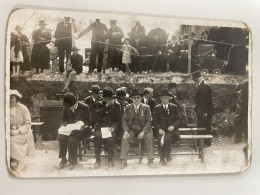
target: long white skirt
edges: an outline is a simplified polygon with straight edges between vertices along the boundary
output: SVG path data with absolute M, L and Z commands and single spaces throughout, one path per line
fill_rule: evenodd
M 11 49 L 10 54 L 10 61 L 13 62 L 18 62 L 23 63 L 24 59 L 23 61 L 23 56 L 22 51 L 19 51 L 17 57 L 15 56 L 14 45 Z

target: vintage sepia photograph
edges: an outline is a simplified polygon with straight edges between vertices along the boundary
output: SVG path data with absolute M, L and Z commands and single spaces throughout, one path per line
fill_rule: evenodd
M 194 19 L 160 16 L 88 11 L 67 11 L 51 9 L 15 9 L 10 14 L 7 22 L 6 39 L 5 79 L 6 97 L 6 164 L 9 174 L 14 177 L 29 178 L 116 176 L 195 174 L 238 173 L 248 170 L 251 162 L 252 141 L 251 124 L 252 80 L 251 50 L 252 46 L 251 32 L 247 24 L 240 22 Z

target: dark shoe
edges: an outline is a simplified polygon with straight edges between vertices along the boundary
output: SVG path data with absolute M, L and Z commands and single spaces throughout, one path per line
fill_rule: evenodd
M 97 169 L 100 167 L 100 161 L 96 161 L 94 165 L 94 168 Z
M 75 164 L 74 163 L 70 163 L 69 165 L 69 169 L 72 170 L 75 168 Z
M 59 165 L 59 168 L 62 169 L 64 168 L 67 163 L 67 159 L 65 158 L 66 159 L 62 159 Z
M 127 167 L 127 161 L 125 160 L 121 160 L 120 167 L 120 169 L 123 169 Z
M 154 160 L 148 160 L 148 166 L 151 168 L 155 168 L 156 166 L 153 161 Z
M 159 164 L 162 166 L 166 166 L 168 164 L 166 164 L 165 160 L 160 160 Z
M 108 166 L 109 168 L 113 168 L 114 167 L 114 163 L 111 161 L 112 162 L 108 162 Z

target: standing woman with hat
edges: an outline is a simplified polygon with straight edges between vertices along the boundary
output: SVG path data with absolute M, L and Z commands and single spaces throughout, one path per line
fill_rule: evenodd
M 32 48 L 31 65 L 32 67 L 36 68 L 36 74 L 39 74 L 39 72 L 43 73 L 43 69 L 49 69 L 50 67 L 50 52 L 46 45 L 51 42 L 51 34 L 50 30 L 46 29 L 46 25 L 47 25 L 44 20 L 40 20 L 39 23 L 40 28 L 34 31 L 34 32 L 32 37 L 34 41 L 33 50 Z
M 29 111 L 26 106 L 20 103 L 19 100 L 22 96 L 17 90 L 10 90 L 10 160 L 11 170 L 12 170 L 18 173 L 23 170 L 24 167 L 23 162 L 26 156 L 30 156 L 33 155 L 34 149 L 34 144 L 33 137 L 31 129 L 31 117 Z
M 11 37 L 10 56 L 10 60 L 12 68 L 12 75 L 10 76 L 18 76 L 20 72 L 20 64 L 23 63 L 23 59 L 22 48 L 21 40 L 19 39 L 18 34 L 17 32 L 13 32 L 11 33 Z

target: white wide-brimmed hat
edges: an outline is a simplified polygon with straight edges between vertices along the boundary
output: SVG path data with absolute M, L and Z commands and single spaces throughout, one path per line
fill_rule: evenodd
M 23 96 L 16 90 L 10 90 L 10 96 L 12 96 L 13 95 L 18 97 L 21 98 Z

